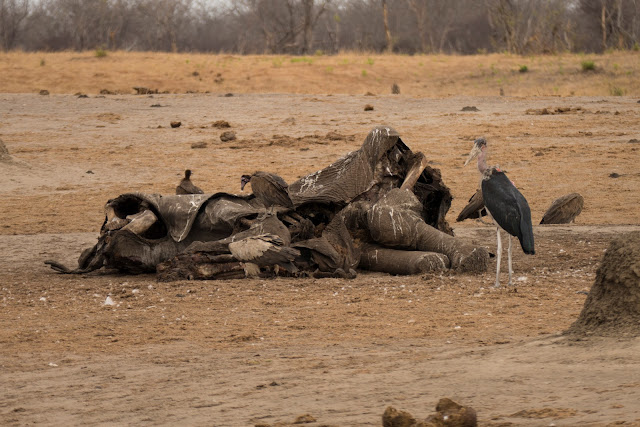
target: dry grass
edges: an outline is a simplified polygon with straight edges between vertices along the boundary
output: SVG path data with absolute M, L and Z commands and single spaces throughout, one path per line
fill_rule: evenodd
M 275 55 L 252 56 L 134 52 L 110 52 L 104 57 L 97 57 L 94 51 L 87 52 L 37 53 L 10 52 L 0 54 L 0 93 L 33 93 L 45 88 L 52 93 L 97 93 L 104 89 L 120 93 L 133 93 L 133 86 L 143 86 L 173 93 L 198 92 L 337 94 L 390 94 L 392 83 L 398 83 L 402 95 L 426 97 L 444 97 L 457 95 L 480 96 L 496 96 L 502 88 L 506 96 L 609 96 L 613 87 L 628 96 L 640 96 L 640 63 L 636 52 L 613 52 L 602 55 L 587 55 L 569 54 L 527 57 L 504 54 L 465 56 L 427 55 L 410 56 L 396 55 L 373 55 L 346 53 L 333 56 L 318 56 L 298 57 Z M 581 65 L 585 61 L 594 61 L 595 71 L 583 72 Z M 518 71 L 526 65 L 528 73 Z

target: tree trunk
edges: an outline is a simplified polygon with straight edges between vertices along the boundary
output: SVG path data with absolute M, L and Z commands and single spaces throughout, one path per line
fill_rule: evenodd
M 388 17 L 388 5 L 386 0 L 382 0 L 383 17 L 383 21 L 386 41 L 386 51 L 389 53 L 393 52 L 393 42 L 389 26 Z
M 606 17 L 606 5 L 604 1 L 602 2 L 601 13 L 601 21 L 602 43 L 602 48 L 604 52 L 607 48 L 607 38 Z

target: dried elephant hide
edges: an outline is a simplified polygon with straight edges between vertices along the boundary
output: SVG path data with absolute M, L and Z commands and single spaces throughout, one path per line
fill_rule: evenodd
M 370 132 L 360 149 L 346 155 L 326 168 L 308 175 L 289 185 L 286 190 L 292 203 L 287 206 L 278 206 L 270 199 L 228 194 L 163 196 L 137 193 L 126 194 L 107 202 L 106 216 L 97 245 L 82 252 L 78 268 L 71 270 L 53 261 L 46 261 L 54 270 L 65 273 L 83 273 L 105 267 L 131 273 L 157 271 L 159 280 L 233 278 L 278 273 L 279 266 L 290 272 L 299 270 L 309 272 L 317 276 L 354 277 L 356 267 L 402 275 L 449 268 L 461 271 L 486 271 L 489 254 L 484 248 L 471 246 L 455 238 L 445 218 L 453 197 L 442 181 L 439 170 L 429 168 L 423 153 L 413 153 L 391 127 L 377 127 Z M 228 244 L 241 241 L 243 250 L 232 253 Z M 256 249 L 251 253 L 253 241 Z

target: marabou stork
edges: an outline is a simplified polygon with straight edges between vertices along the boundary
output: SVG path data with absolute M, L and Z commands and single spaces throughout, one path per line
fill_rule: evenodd
M 190 179 L 192 172 L 190 169 L 186 169 L 184 177 L 176 188 L 176 195 L 195 194 L 204 194 L 203 190 L 193 184 Z
M 505 174 L 496 166 L 489 167 L 486 162 L 487 150 L 487 142 L 485 138 L 479 138 L 474 141 L 474 145 L 464 166 L 478 156 L 477 165 L 482 177 L 481 188 L 485 206 L 497 226 L 497 269 L 495 286 L 499 287 L 500 270 L 502 247 L 500 227 L 509 233 L 508 257 L 509 277 L 509 285 L 511 285 L 512 273 L 511 236 L 517 237 L 525 254 L 535 254 L 533 234 L 530 209 L 527 201 Z
M 288 185 L 285 180 L 276 174 L 262 171 L 258 171 L 250 175 L 242 175 L 241 180 L 241 190 L 243 190 L 247 183 L 251 183 L 252 191 L 255 197 L 267 207 L 276 205 L 292 209 L 293 205 L 288 193 Z

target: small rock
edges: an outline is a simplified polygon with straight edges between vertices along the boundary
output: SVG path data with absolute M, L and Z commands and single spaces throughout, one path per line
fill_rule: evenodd
M 101 89 L 100 92 L 101 95 L 115 95 L 116 93 L 110 90 L 106 89 Z
M 504 89 L 502 88 L 500 88 L 500 96 L 504 96 L 505 94 Z
M 153 104 L 149 107 L 156 108 L 164 107 L 160 104 Z
M 395 83 L 393 83 L 392 88 L 391 90 L 392 94 L 400 94 L 400 90 L 399 86 Z
M 177 128 L 181 126 L 181 122 L 179 121 L 174 121 L 170 122 L 171 129 L 172 128 Z
M 192 76 L 196 77 L 200 75 L 201 74 L 197 71 L 193 71 Z
M 299 424 L 312 423 L 316 422 L 316 418 L 309 414 L 304 414 L 297 417 L 293 424 Z
M 374 109 L 374 108 L 371 104 L 367 104 L 366 106 L 365 104 L 364 111 L 373 111 Z
M 84 173 L 88 174 L 93 174 L 95 173 L 91 170 L 89 170 Z
M 232 93 L 227 93 L 223 96 L 226 97 L 232 97 L 235 95 Z
M 39 94 L 45 96 L 50 94 L 48 90 L 44 89 L 39 91 Z
M 224 131 L 220 136 L 220 140 L 223 142 L 231 141 L 236 140 L 236 135 L 234 131 Z
M 326 134 L 325 139 L 334 141 L 343 140 L 346 138 L 342 135 L 334 131 L 331 131 Z
M 222 120 L 216 120 L 212 125 L 212 127 L 217 128 L 230 128 L 231 126 L 228 121 Z
M 631 139 L 627 142 L 630 143 L 635 144 L 640 143 L 640 140 L 633 138 L 635 139 Z
M 365 93 L 365 96 L 375 96 L 375 94 L 369 91 Z
M 115 303 L 110 296 L 107 296 L 104 302 L 103 301 L 103 305 L 108 306 L 114 306 L 115 304 Z
M 615 172 L 612 173 L 608 176 L 611 178 L 619 178 L 621 175 Z
M 409 413 L 404 411 L 399 411 L 391 406 L 388 406 L 382 416 L 382 421 L 383 427 L 410 427 L 416 423 L 416 419 Z
M 477 107 L 473 106 L 466 106 L 462 108 L 461 111 L 469 111 L 476 112 L 480 110 Z
M 196 142 L 191 144 L 191 148 L 194 149 L 200 149 L 205 148 L 208 146 L 207 142 L 203 141 L 199 141 L 201 142 Z
M 159 93 L 158 89 L 150 89 L 146 87 L 134 87 L 132 88 L 136 91 L 136 95 L 140 95 L 157 94 Z

